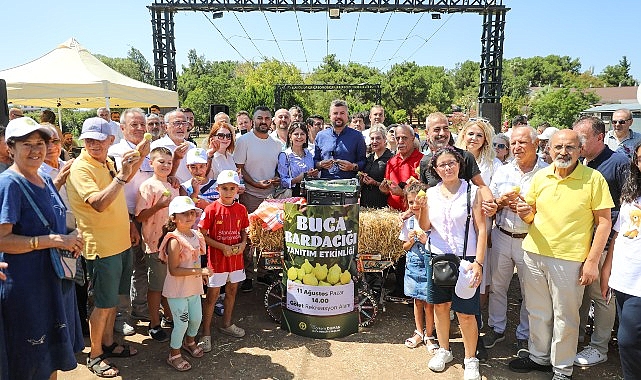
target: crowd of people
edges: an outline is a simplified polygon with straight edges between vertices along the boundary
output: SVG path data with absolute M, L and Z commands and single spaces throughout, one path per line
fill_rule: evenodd
M 465 380 L 481 379 L 479 363 L 491 348 L 506 340 L 508 289 L 516 269 L 521 294 L 514 359 L 508 365 L 514 372 L 549 371 L 555 380 L 572 378 L 573 366 L 592 366 L 606 361 L 611 334 L 618 313 L 618 345 L 624 377 L 633 380 L 641 375 L 641 320 L 639 312 L 641 263 L 636 250 L 641 228 L 641 135 L 631 130 L 632 114 L 624 109 L 614 112 L 611 132 L 597 117 L 582 117 L 566 130 L 543 124 L 537 131 L 520 115 L 500 134 L 483 118 L 470 118 L 453 135 L 447 115 L 437 112 L 426 117 L 425 140 L 408 124 L 385 125 L 385 110 L 377 104 L 368 112 L 350 114 L 346 101 L 335 100 L 329 106 L 329 125 L 320 114 L 304 118 L 300 106 L 274 111 L 262 106 L 235 114 L 236 128 L 225 113 L 217 114 L 201 147 L 189 136 L 195 127 L 194 112 L 182 107 L 161 115 L 159 106 L 113 111 L 102 107 L 82 124 L 80 148 L 71 135 L 58 129 L 53 112 L 44 110 L 39 123 L 12 108 L 10 123 L 0 131 L 0 378 L 56 378 L 57 372 L 75 368 L 75 354 L 84 349 L 83 332 L 90 340 L 87 368 L 98 377 L 114 377 L 122 374 L 112 359 L 134 357 L 139 351 L 115 339 L 115 335 L 133 335 L 132 319 L 149 323 L 148 334 L 155 342 L 170 342 L 166 363 L 179 372 L 191 369 L 190 361 L 212 350 L 212 331 L 238 338 L 247 332 L 235 324 L 233 313 L 237 292 L 252 292 L 255 281 L 272 282 L 255 274 L 247 218 L 264 200 L 282 193 L 298 197 L 305 178 L 360 179 L 360 206 L 397 210 L 405 255 L 397 264 L 397 290 L 414 301 L 414 332 L 404 343 L 408 348 L 427 346 L 429 370 L 440 373 L 454 360 L 448 339 L 451 321 L 457 318 L 463 339 Z M 463 258 L 459 281 L 468 281 L 462 288 L 436 284 L 432 277 L 432 257 L 451 254 Z M 64 249 L 79 257 L 88 280 L 85 285 L 55 275 L 50 249 Z M 587 339 L 582 333 L 589 322 L 593 332 Z M 488 311 L 487 322 L 481 317 L 484 306 Z M 94 309 L 87 310 L 89 293 Z M 593 321 L 587 320 L 592 305 Z

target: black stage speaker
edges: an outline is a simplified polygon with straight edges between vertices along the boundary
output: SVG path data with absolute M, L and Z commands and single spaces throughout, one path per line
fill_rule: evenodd
M 211 104 L 209 107 L 209 128 L 206 128 L 209 130 L 211 126 L 214 122 L 214 117 L 217 113 L 222 112 L 223 112 L 228 115 L 229 115 L 229 106 L 227 105 L 215 104 Z
M 480 103 L 480 116 L 485 118 L 489 120 L 491 125 L 494 127 L 495 133 L 499 134 L 501 129 L 501 125 L 502 103 Z
M 8 123 L 9 119 L 8 110 L 8 105 L 7 103 L 8 99 L 6 83 L 4 79 L 0 79 L 0 124 L 6 127 Z

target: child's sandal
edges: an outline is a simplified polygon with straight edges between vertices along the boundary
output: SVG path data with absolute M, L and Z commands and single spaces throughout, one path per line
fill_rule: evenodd
M 182 345 L 182 349 L 183 349 L 189 353 L 193 358 L 200 358 L 204 355 L 204 351 L 203 348 L 194 341 L 189 344 L 185 341 Z
M 409 338 L 408 337 L 405 341 L 405 346 L 409 348 L 415 348 L 421 344 L 422 343 L 423 343 L 424 336 L 420 331 L 416 330 L 414 330 L 414 335 Z
M 181 354 L 178 354 L 173 356 L 169 356 L 166 361 L 169 365 L 178 371 L 181 372 L 187 371 L 191 369 L 191 365 L 188 361 L 183 358 Z

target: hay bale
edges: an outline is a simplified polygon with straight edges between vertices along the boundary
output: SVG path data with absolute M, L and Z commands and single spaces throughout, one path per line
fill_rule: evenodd
M 254 246 L 265 252 L 283 251 L 284 233 L 283 227 L 276 231 L 272 231 L 262 226 L 262 222 L 258 219 L 252 219 L 248 229 L 248 236 Z
M 374 209 L 361 207 L 359 213 L 359 226 L 358 253 L 377 254 L 381 254 L 383 260 L 391 260 L 395 261 L 404 254 L 402 247 L 402 242 L 398 238 L 401 228 L 401 224 L 398 211 L 392 210 L 388 208 L 380 209 Z M 264 251 L 283 251 L 284 231 L 282 228 L 276 231 L 271 231 L 263 227 L 259 220 L 251 220 L 248 233 L 253 245 Z
M 388 208 L 378 209 L 367 208 L 361 207 L 359 214 L 359 226 L 358 253 L 378 254 L 382 254 L 382 259 L 395 261 L 404 254 L 402 246 L 402 241 L 398 239 L 401 228 L 401 223 L 398 211 L 392 210 Z

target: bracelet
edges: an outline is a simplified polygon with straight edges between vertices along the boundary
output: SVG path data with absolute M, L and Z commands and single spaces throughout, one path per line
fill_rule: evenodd
M 114 178 L 117 182 L 117 183 L 121 185 L 125 185 L 127 182 L 124 180 L 116 176 Z
M 38 249 L 39 244 L 39 240 L 38 236 L 33 236 L 35 237 L 31 237 L 29 241 L 30 248 L 33 250 Z
M 483 265 L 484 264 L 482 264 L 475 259 L 474 262 L 481 266 L 482 270 L 484 268 Z

